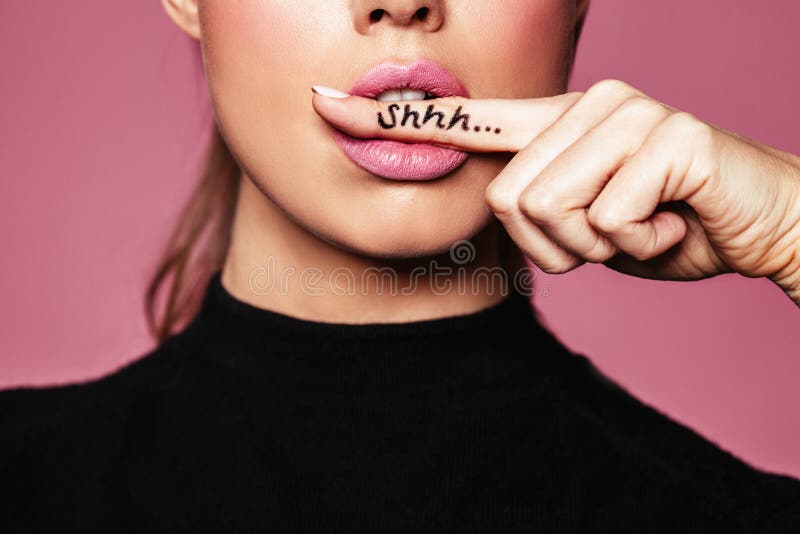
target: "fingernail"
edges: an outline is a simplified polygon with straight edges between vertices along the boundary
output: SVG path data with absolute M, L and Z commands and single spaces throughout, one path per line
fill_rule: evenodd
M 312 88 L 312 92 L 318 93 L 324 96 L 335 98 L 345 98 L 350 96 L 349 94 L 340 91 L 329 87 L 318 85 L 313 85 Z

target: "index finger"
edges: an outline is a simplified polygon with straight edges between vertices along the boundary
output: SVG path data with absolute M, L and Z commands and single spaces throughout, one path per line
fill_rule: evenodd
M 524 99 L 472 99 L 455 96 L 413 101 L 380 101 L 353 95 L 342 97 L 325 96 L 313 89 L 312 105 L 319 115 L 334 126 L 353 137 L 375 139 L 388 139 L 412 143 L 426 143 L 453 149 L 476 152 L 517 152 L 552 124 L 578 100 L 583 93 L 574 92 L 548 97 Z

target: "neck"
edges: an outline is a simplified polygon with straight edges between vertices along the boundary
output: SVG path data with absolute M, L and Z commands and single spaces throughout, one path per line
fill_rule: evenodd
M 439 253 L 424 257 L 393 259 L 367 257 L 333 245 L 299 226 L 243 177 L 237 208 L 233 223 L 230 246 L 221 275 L 221 283 L 233 296 L 254 306 L 313 321 L 341 323 L 408 322 L 472 313 L 499 303 L 514 287 L 514 273 L 507 267 L 522 265 L 518 250 L 508 247 L 509 240 L 495 220 L 467 242 Z

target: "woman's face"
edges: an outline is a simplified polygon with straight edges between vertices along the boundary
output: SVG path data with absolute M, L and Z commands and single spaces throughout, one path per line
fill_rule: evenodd
M 422 59 L 434 60 L 455 75 L 473 98 L 528 98 L 565 92 L 576 23 L 576 0 L 197 0 L 200 42 L 211 98 L 221 132 L 247 177 L 254 183 L 272 209 L 278 209 L 309 232 L 344 249 L 375 257 L 409 257 L 443 252 L 456 240 L 471 237 L 490 221 L 491 213 L 483 200 L 486 187 L 511 158 L 512 154 L 471 154 L 454 172 L 430 181 L 400 181 L 373 175 L 350 160 L 335 142 L 332 128 L 312 109 L 310 86 L 319 84 L 347 91 L 366 70 L 384 61 L 406 64 Z M 429 8 L 424 20 L 410 16 L 421 8 Z M 384 10 L 381 19 L 369 16 L 375 10 Z

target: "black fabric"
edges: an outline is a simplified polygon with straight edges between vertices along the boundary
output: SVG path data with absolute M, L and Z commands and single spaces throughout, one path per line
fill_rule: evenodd
M 125 367 L 91 382 L 42 388 L 22 388 L 0 391 L 0 532 L 556 532 L 771 532 L 800 533 L 800 481 L 758 471 L 629 395 L 596 370 L 585 356 L 572 353 L 538 323 L 525 297 L 515 293 L 494 307 L 472 314 L 412 323 L 353 325 L 310 322 L 251 306 L 227 293 L 217 272 L 209 283 L 200 312 L 182 332 Z

